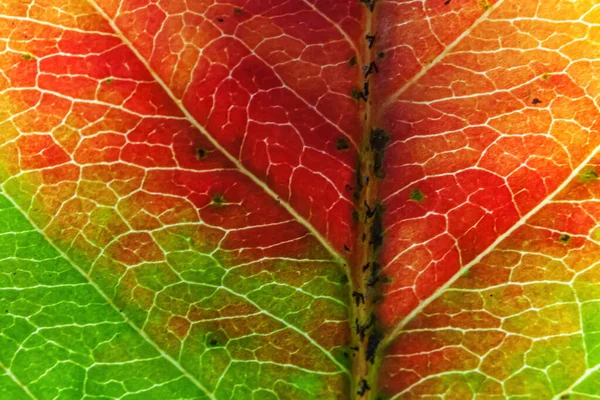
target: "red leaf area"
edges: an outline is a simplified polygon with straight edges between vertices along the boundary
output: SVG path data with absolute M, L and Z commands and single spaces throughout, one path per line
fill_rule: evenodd
M 528 13 L 515 2 L 505 1 L 490 15 L 481 16 L 493 2 L 483 7 L 481 1 L 453 1 L 445 7 L 420 7 L 414 4 L 384 3 L 379 27 L 390 30 L 386 45 L 405 62 L 396 67 L 393 60 L 385 58 L 382 91 L 387 91 L 378 110 L 380 124 L 390 128 L 392 139 L 386 153 L 386 179 L 380 184 L 380 195 L 386 207 L 385 224 L 388 233 L 382 253 L 386 272 L 392 279 L 381 315 L 386 324 L 393 324 L 399 321 L 464 266 L 469 264 L 498 238 L 553 192 L 600 142 L 591 132 L 597 128 L 598 110 L 583 88 L 566 71 L 568 63 L 561 54 L 530 49 L 519 55 L 512 49 L 526 33 L 534 34 L 544 23 L 531 23 L 510 29 L 503 21 Z M 412 29 L 389 29 L 392 20 L 397 21 L 400 15 Z M 418 191 L 424 199 L 416 201 L 410 195 Z M 574 119 L 559 123 L 554 119 Z M 502 41 L 496 39 L 502 31 Z
M 357 52 L 355 44 L 362 33 L 362 7 L 354 2 L 308 2 L 298 1 L 221 3 L 217 2 L 190 2 L 169 0 L 154 4 L 143 1 L 98 1 L 99 5 L 167 87 L 170 93 L 217 142 L 249 171 L 275 191 L 282 201 L 287 203 L 328 239 L 338 251 L 354 242 L 349 216 L 353 207 L 346 185 L 352 181 L 360 130 L 358 104 L 349 95 L 358 78 L 356 70 L 349 67 L 348 62 Z M 337 151 L 336 142 L 342 138 L 350 144 L 349 151 Z

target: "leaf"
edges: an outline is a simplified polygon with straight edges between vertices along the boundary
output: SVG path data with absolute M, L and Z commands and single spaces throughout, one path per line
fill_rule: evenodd
M 0 322 L 0 392 L 2 398 L 249 399 L 503 398 L 530 397 L 546 399 L 597 395 L 596 306 L 598 135 L 595 41 L 599 9 L 593 1 L 458 0 L 415 2 L 380 0 L 214 2 L 210 1 L 78 0 L 34 0 L 0 5 Z

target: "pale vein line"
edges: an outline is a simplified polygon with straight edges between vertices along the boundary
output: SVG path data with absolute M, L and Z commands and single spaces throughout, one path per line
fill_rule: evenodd
M 462 267 L 443 285 L 438 288 L 433 294 L 423 301 L 408 315 L 401 321 L 396 326 L 383 342 L 384 345 L 389 345 L 402 331 L 405 325 L 420 313 L 432 302 L 436 299 L 447 289 L 457 281 L 469 268 L 478 263 L 487 255 L 493 251 L 499 244 L 513 233 L 518 228 L 525 225 L 526 222 L 548 204 L 585 168 L 600 150 L 600 146 L 597 146 L 579 166 L 571 172 L 571 174 L 547 197 L 518 221 L 513 226 L 500 236 L 490 245 L 475 258 L 470 262 Z
M 353 41 L 348 35 L 341 27 L 325 14 L 318 9 L 315 4 L 311 3 L 307 0 L 302 1 L 310 7 L 318 14 L 339 31 L 339 32 L 345 39 L 355 52 L 358 61 L 358 65 L 362 65 L 362 54 L 358 50 Z
M 398 90 L 389 97 L 381 107 L 381 111 L 384 110 L 422 77 L 445 58 L 450 52 L 480 24 L 485 21 L 492 12 L 504 2 L 504 0 L 499 0 L 496 4 L 492 6 L 487 10 L 467 29 L 450 44 L 430 63 L 424 67 Z
M 567 389 L 553 397 L 553 400 L 558 400 L 563 398 L 562 396 L 567 394 L 571 394 L 574 389 L 588 378 L 594 373 L 598 371 L 600 368 L 600 364 L 599 364 L 594 367 L 590 369 L 589 369 Z
M 158 75 L 129 39 L 122 32 L 117 26 L 115 22 L 96 4 L 95 0 L 87 0 L 96 10 L 109 24 L 115 32 L 146 68 L 156 81 L 159 84 L 190 122 L 195 127 L 204 135 L 217 150 L 224 154 L 226 158 L 236 166 L 240 172 L 248 177 L 274 199 L 278 200 L 280 204 L 322 244 L 326 250 L 330 252 L 336 261 L 341 264 L 345 265 L 343 258 L 313 226 L 303 217 L 299 214 L 286 202 L 280 199 L 278 195 L 254 174 L 245 168 L 239 160 L 232 155 L 215 139 L 210 134 L 189 112 L 183 105 L 182 100 L 178 99 L 171 90 Z
M 8 376 L 29 396 L 33 399 L 37 400 L 37 397 L 34 396 L 26 386 L 22 384 L 18 378 L 12 373 L 9 368 L 7 368 L 0 360 L 0 368 L 4 369 L 7 375 Z
M 161 349 L 149 336 L 130 320 L 126 314 L 119 311 L 119 309 L 113 302 L 100 288 L 96 283 L 92 281 L 88 275 L 76 264 L 59 248 L 50 240 L 45 241 L 51 246 L 78 272 L 82 275 L 82 276 L 123 319 L 128 325 L 144 339 L 162 356 L 174 366 L 188 379 L 197 387 L 201 390 L 210 398 L 215 400 L 215 397 L 189 372 L 175 360 Z M 11 197 L 4 193 L 4 197 L 19 211 L 32 226 L 44 239 L 46 236 L 29 218 L 27 214 L 15 203 Z

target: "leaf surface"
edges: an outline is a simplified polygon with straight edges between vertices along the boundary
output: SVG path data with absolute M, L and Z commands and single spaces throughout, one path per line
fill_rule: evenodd
M 318 0 L 227 2 L 172 0 L 33 0 L 0 4 L 0 310 L 0 395 L 8 398 L 271 399 L 553 398 L 597 396 L 597 347 L 598 171 L 597 34 L 600 8 L 595 1 L 439 0 L 416 1 Z
M 55 289 L 44 285 L 45 274 L 35 262 L 22 272 L 17 263 L 28 253 L 17 244 L 6 241 L 7 264 L 23 275 L 23 282 L 7 279 L 6 286 L 25 287 L 28 291 L 6 290 L 6 336 L 15 348 L 1 359 L 6 375 L 29 396 L 40 398 L 102 396 L 113 398 L 163 398 L 334 397 L 347 390 L 349 365 L 342 355 L 348 339 L 348 278 L 323 237 L 335 234 L 341 242 L 350 232 L 337 222 L 337 206 L 350 207 L 335 187 L 352 170 L 343 164 L 350 151 L 329 156 L 327 151 L 344 132 L 293 91 L 285 89 L 268 64 L 251 55 L 244 42 L 231 37 L 219 41 L 215 18 L 208 19 L 205 28 L 195 33 L 201 16 L 195 11 L 173 17 L 172 24 L 186 20 L 186 32 L 168 33 L 177 54 L 185 48 L 178 63 L 150 63 L 143 41 L 131 39 L 120 29 L 109 4 L 98 5 L 81 1 L 71 5 L 59 1 L 3 8 L 0 23 L 5 50 L 2 55 L 2 188 L 10 203 L 7 220 L 11 224 L 33 224 L 36 230 L 33 245 L 46 246 L 48 254 L 39 260 L 58 259 L 56 269 L 65 269 L 65 280 L 54 278 Z M 297 211 L 290 206 L 308 188 L 293 182 L 307 172 L 328 194 Z M 34 368 L 27 367 L 29 342 L 55 355 Z M 343 56 L 348 45 L 340 30 L 332 29 L 333 47 Z M 184 64 L 201 50 L 206 57 L 191 76 L 205 77 L 186 81 L 193 68 Z M 10 337 L 10 325 L 26 324 L 17 340 Z M 83 288 L 63 289 L 71 275 Z M 310 171 L 310 165 L 324 158 L 323 170 Z M 95 369 L 104 369 L 99 379 L 86 376 Z M 306 222 L 317 217 L 323 223 L 315 228 Z M 120 356 L 95 357 L 107 349 Z M 116 338 L 120 330 L 130 335 L 126 342 Z M 201 91 L 196 88 L 205 79 L 213 83 Z M 72 311 L 82 314 L 81 321 L 67 317 Z M 159 19 L 143 19 L 149 30 Z M 44 308 L 55 309 L 50 317 L 42 317 Z M 131 4 L 131 9 L 147 9 L 143 4 Z M 205 93 L 206 99 L 190 98 Z M 317 31 L 324 21 L 314 23 Z
M 430 32 L 441 45 L 408 63 L 420 66 L 411 71 L 389 65 L 401 82 L 389 90 L 377 111 L 382 125 L 390 127 L 391 143 L 386 154 L 387 176 L 379 187 L 385 205 L 387 236 L 382 254 L 383 272 L 391 278 L 378 313 L 390 332 L 380 374 L 381 390 L 394 398 L 448 397 L 453 398 L 555 398 L 572 393 L 598 394 L 591 384 L 598 364 L 594 357 L 593 308 L 597 298 L 594 288 L 596 211 L 595 207 L 596 167 L 594 157 L 599 147 L 597 90 L 594 75 L 596 64 L 588 55 L 597 53 L 595 35 L 598 12 L 595 2 L 533 2 L 501 1 L 495 2 L 451 2 L 446 10 L 450 19 L 457 17 L 451 8 L 480 7 L 480 16 L 470 14 L 470 23 L 439 36 L 434 23 L 445 16 L 431 17 Z M 419 14 L 438 14 L 434 7 L 425 5 Z M 401 8 L 407 5 L 389 3 L 390 8 Z

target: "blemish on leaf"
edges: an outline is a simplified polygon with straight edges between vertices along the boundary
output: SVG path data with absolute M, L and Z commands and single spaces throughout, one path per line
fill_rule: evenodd
M 207 335 L 206 340 L 206 345 L 209 347 L 223 347 L 227 343 L 227 339 L 224 336 L 222 332 L 216 332 L 218 333 L 214 333 Z
M 357 61 L 356 56 L 352 56 L 349 61 L 349 65 L 352 67 L 356 66 L 357 65 Z
M 383 165 L 383 160 L 384 156 L 385 148 L 390 139 L 390 138 L 383 129 L 372 129 L 370 137 L 370 143 L 371 149 L 373 153 L 373 172 L 376 177 L 381 179 L 385 177 L 385 175 L 382 169 Z
M 208 155 L 208 154 L 207 150 L 203 148 L 198 148 L 196 152 L 196 157 L 198 160 L 202 160 L 206 158 Z
M 590 182 L 597 180 L 600 176 L 596 170 L 595 168 L 585 168 L 581 173 L 579 177 L 581 181 L 585 183 Z
M 364 295 L 363 293 L 357 291 L 353 291 L 352 293 L 352 297 L 354 298 L 356 303 L 356 307 L 358 307 L 361 303 L 364 304 L 365 304 L 365 300 Z
M 224 22 L 224 19 L 222 18 L 218 18 L 217 21 L 220 22 Z
M 561 234 L 559 237 L 559 241 L 562 243 L 568 243 L 571 238 L 571 236 L 567 234 Z
M 215 205 L 216 206 L 220 206 L 224 204 L 225 204 L 225 199 L 223 195 L 219 193 L 217 193 L 212 196 L 212 200 L 211 204 Z
M 376 331 L 369 335 L 368 340 L 366 352 L 366 360 L 372 364 L 374 364 L 375 360 L 375 356 L 377 351 L 378 346 L 383 338 L 382 334 Z
M 345 274 L 343 274 L 339 279 L 339 283 L 342 284 L 347 284 L 349 280 L 347 275 Z
M 112 84 L 113 82 L 113 78 L 108 78 L 104 80 L 104 83 L 108 84 Z
M 21 58 L 27 61 L 32 60 L 35 58 L 34 56 L 28 53 L 26 53 L 21 55 Z
M 540 78 L 543 81 L 548 81 L 550 79 L 551 75 L 549 73 L 545 73 L 541 75 Z
M 385 53 L 383 52 L 379 52 L 378 54 L 378 58 L 381 59 L 385 58 Z
M 358 395 L 363 396 L 365 395 L 367 391 L 371 389 L 366 380 L 364 379 L 362 379 L 360 383 L 360 385 L 359 389 L 357 393 Z
M 382 206 L 376 206 L 376 211 L 373 218 L 370 231 L 370 239 L 369 244 L 373 246 L 373 250 L 376 252 L 381 246 L 383 242 L 383 229 L 382 210 Z
M 235 15 L 239 15 L 243 14 L 243 10 L 240 8 L 234 8 L 234 10 L 233 10 Z
M 480 4 L 482 8 L 486 11 L 491 7 L 489 0 L 480 0 Z
M 535 105 L 542 103 L 542 101 L 540 99 L 536 98 L 535 97 L 532 101 L 532 104 Z
M 339 138 L 336 143 L 336 149 L 340 151 L 344 151 L 349 149 L 349 145 L 346 139 L 347 138 L 341 137 L 343 138 Z
M 410 192 L 409 197 L 409 199 L 412 201 L 419 202 L 419 203 L 424 201 L 425 197 L 425 195 L 418 189 L 414 189 Z

